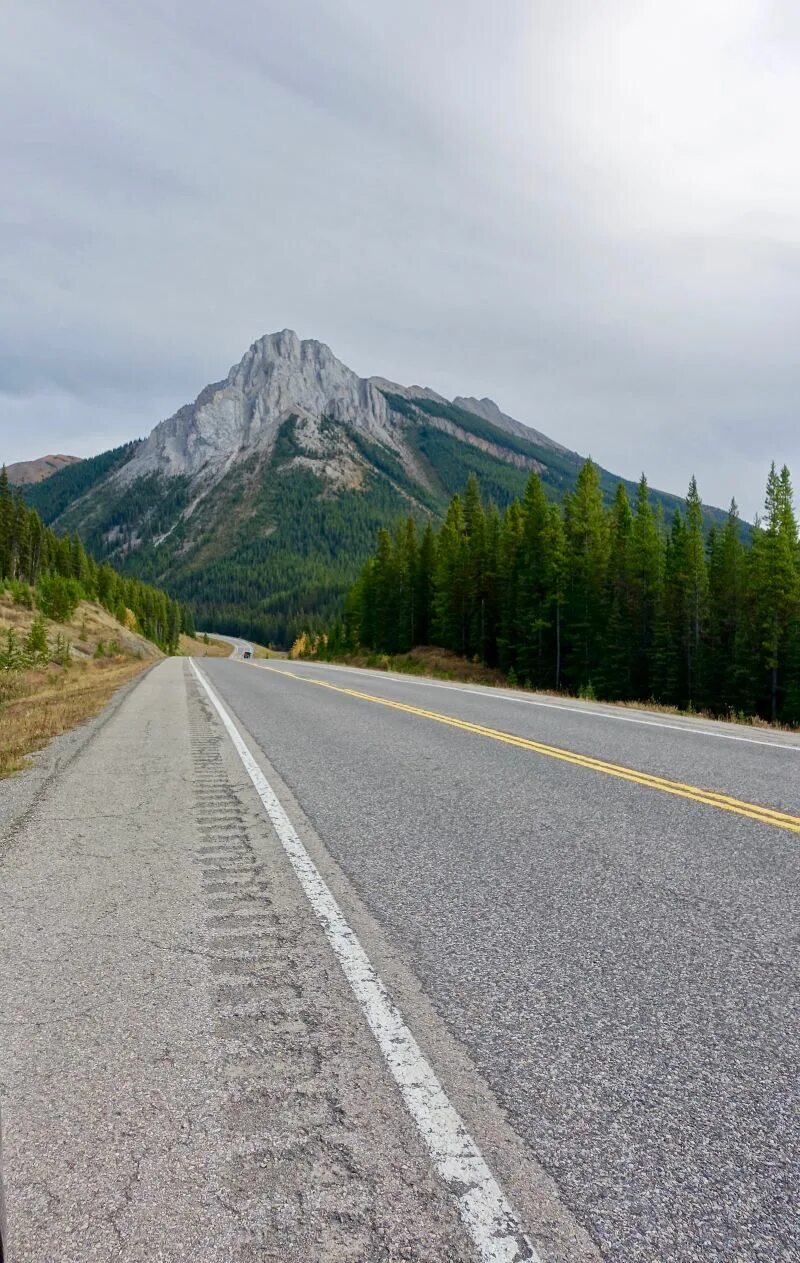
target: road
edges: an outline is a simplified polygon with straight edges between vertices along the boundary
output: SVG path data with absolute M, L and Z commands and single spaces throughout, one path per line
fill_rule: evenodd
M 213 639 L 232 645 L 233 651 L 231 657 L 234 659 L 241 659 L 246 651 L 252 654 L 253 648 L 251 643 L 240 638 L 234 637 L 219 633 L 213 633 Z
M 0 941 L 4 1033 L 0 1057 L 13 1261 L 49 1260 L 65 1238 L 73 1260 L 206 1257 L 223 1259 L 464 1260 L 786 1261 L 800 1258 L 797 1222 L 796 964 L 797 850 L 800 831 L 800 739 L 790 734 L 316 664 L 203 659 L 200 672 L 174 659 L 152 670 L 8 830 L 0 857 L 4 912 Z M 459 1144 L 441 1156 L 454 1117 Z M 387 991 L 403 1018 L 380 1009 Z

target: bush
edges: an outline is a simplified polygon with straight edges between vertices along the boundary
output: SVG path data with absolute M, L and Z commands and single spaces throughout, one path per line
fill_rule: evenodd
M 24 647 L 20 642 L 17 632 L 12 628 L 7 631 L 5 646 L 0 649 L 0 671 L 9 672 L 19 672 L 30 666 L 30 659 Z
M 55 646 L 52 657 L 54 662 L 65 669 L 70 666 L 72 658 L 71 649 L 71 641 L 60 632 L 57 636 Z
M 15 605 L 23 607 L 28 609 L 32 609 L 34 604 L 34 594 L 33 590 L 29 584 L 25 582 L 16 580 L 10 580 L 7 584 Z
M 40 666 L 46 666 L 49 660 L 49 648 L 44 619 L 38 615 L 34 620 L 25 642 L 25 649 L 33 665 Z
M 83 596 L 83 591 L 80 584 L 77 580 L 56 575 L 42 577 L 37 590 L 37 603 L 39 608 L 46 617 L 58 622 L 66 622 L 70 620 Z

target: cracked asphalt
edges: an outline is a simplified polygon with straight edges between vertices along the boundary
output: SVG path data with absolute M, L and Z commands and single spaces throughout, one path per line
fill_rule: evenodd
M 308 665 L 205 659 L 201 665 L 238 724 L 285 809 L 546 1263 L 661 1262 L 789 1263 L 800 1257 L 797 1227 L 796 958 L 797 835 L 291 678 L 291 671 L 791 811 L 800 811 L 799 742 L 787 736 L 770 745 L 716 739 L 714 726 L 653 716 L 629 724 L 599 708 L 521 705 L 518 696 Z M 476 1254 L 405 1110 L 375 1044 L 230 742 L 182 660 L 157 665 L 89 726 L 52 744 L 32 772 L 0 786 L 0 1089 L 12 1263 L 171 1260 L 473 1263 Z

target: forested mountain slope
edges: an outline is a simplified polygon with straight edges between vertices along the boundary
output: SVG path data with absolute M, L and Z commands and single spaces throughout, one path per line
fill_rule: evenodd
M 224 380 L 206 387 L 194 401 L 157 426 L 147 438 L 68 469 L 28 492 L 28 499 L 58 531 L 79 532 L 89 549 L 128 572 L 165 586 L 174 597 L 193 606 L 198 623 L 263 640 L 287 643 L 298 628 L 319 626 L 331 616 L 373 545 L 376 530 L 407 514 L 441 520 L 450 498 L 474 472 L 485 495 L 502 507 L 521 494 L 532 471 L 538 472 L 547 495 L 555 500 L 574 487 L 583 458 L 503 413 L 490 399 L 450 402 L 428 389 L 357 377 L 322 344 L 285 330 L 257 340 Z M 600 468 L 601 489 L 610 501 L 618 479 Z M 651 496 L 670 514 L 679 500 L 656 491 Z

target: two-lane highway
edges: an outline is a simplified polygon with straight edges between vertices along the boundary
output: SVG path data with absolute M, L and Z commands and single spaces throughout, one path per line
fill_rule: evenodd
M 202 668 L 250 744 L 268 760 L 400 958 L 414 973 L 443 1026 L 491 1090 L 514 1131 L 555 1180 L 562 1197 L 608 1259 L 773 1261 L 800 1258 L 796 1213 L 796 905 L 800 825 L 800 741 L 789 734 L 305 663 L 205 660 Z M 447 1088 L 448 1065 L 436 1066 Z

